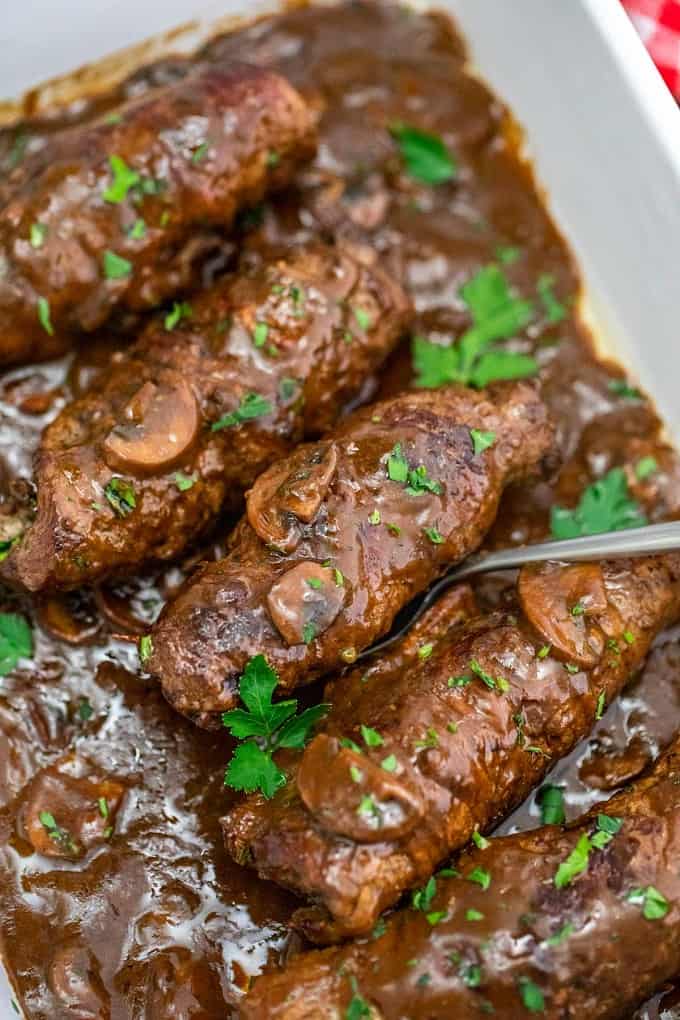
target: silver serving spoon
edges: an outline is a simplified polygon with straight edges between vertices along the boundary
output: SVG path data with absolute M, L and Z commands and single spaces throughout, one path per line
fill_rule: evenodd
M 402 613 L 409 614 L 406 622 L 386 638 L 357 655 L 357 661 L 389 647 L 404 637 L 415 623 L 446 589 L 462 580 L 484 573 L 519 568 L 526 564 L 549 561 L 580 562 L 623 557 L 634 557 L 667 552 L 680 551 L 680 521 L 678 521 L 564 540 L 554 541 L 472 556 L 444 576 L 421 597 L 409 604 Z

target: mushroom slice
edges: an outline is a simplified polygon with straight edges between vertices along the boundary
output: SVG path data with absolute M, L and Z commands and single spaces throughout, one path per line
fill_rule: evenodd
M 272 587 L 267 597 L 267 604 L 272 620 L 288 645 L 307 644 L 330 627 L 342 608 L 345 598 L 344 584 L 338 585 L 334 571 L 313 561 L 303 561 L 285 573 Z
M 104 452 L 108 465 L 114 469 L 142 473 L 150 473 L 169 468 L 185 455 L 197 438 L 200 425 L 200 412 L 195 395 L 189 383 L 176 371 L 166 370 L 159 375 L 158 382 L 145 381 L 125 406 L 121 421 L 113 427 L 104 441 Z
M 299 523 L 312 523 L 327 493 L 337 468 L 337 450 L 333 443 L 328 442 L 300 448 L 292 458 L 272 467 L 261 476 L 247 495 L 247 515 L 250 525 L 264 542 L 285 553 L 293 552 L 300 540 Z
M 592 668 L 599 662 L 606 637 L 598 619 L 609 608 L 602 570 L 598 564 L 584 564 L 566 565 L 559 563 L 548 563 L 543 565 L 524 566 L 520 572 L 518 589 L 521 605 L 531 623 L 557 655 L 584 668 Z
M 328 831 L 365 843 L 399 839 L 412 830 L 424 814 L 424 806 L 420 797 L 409 789 L 399 778 L 386 771 L 366 756 L 350 748 L 341 746 L 338 740 L 323 734 L 318 734 L 306 749 L 297 774 L 297 787 L 303 802 Z

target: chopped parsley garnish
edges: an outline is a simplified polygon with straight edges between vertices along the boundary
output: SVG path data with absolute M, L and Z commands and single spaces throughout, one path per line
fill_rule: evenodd
M 44 243 L 47 233 L 47 226 L 37 222 L 30 225 L 30 244 L 35 249 L 39 249 Z
M 604 713 L 606 705 L 606 692 L 602 689 L 598 697 L 595 716 L 596 720 L 600 720 Z
M 380 767 L 385 771 L 391 773 L 395 772 L 397 765 L 397 760 L 394 754 L 390 754 L 385 758 L 381 762 Z
M 436 527 L 423 528 L 424 533 L 431 543 L 438 545 L 444 544 L 445 540 Z
M 352 310 L 355 318 L 360 328 L 365 332 L 369 330 L 372 324 L 371 318 L 366 310 L 359 306 L 354 306 Z
M 304 644 L 308 645 L 316 638 L 316 628 L 313 623 L 309 622 L 303 625 L 302 632 L 302 640 Z
M 38 318 L 43 328 L 48 335 L 53 336 L 54 334 L 54 329 L 51 320 L 49 300 L 41 296 L 37 299 Z
M 0 613 L 0 676 L 4 676 L 11 672 L 20 660 L 31 658 L 34 649 L 32 632 L 29 624 L 23 616 L 13 613 Z
M 641 458 L 635 465 L 635 475 L 638 480 L 643 481 L 645 480 L 655 473 L 658 469 L 658 465 L 656 460 L 652 455 Z
M 371 1010 L 369 1005 L 363 997 L 359 994 L 358 985 L 355 977 L 350 975 L 350 983 L 352 991 L 352 998 L 344 1014 L 344 1020 L 367 1020 L 371 1015 Z
M 365 817 L 366 818 L 375 818 L 379 817 L 379 811 L 374 799 L 371 795 L 365 795 L 362 798 L 357 809 L 357 814 Z
M 139 240 L 145 237 L 147 230 L 146 222 L 142 218 L 137 218 L 127 232 L 128 237 L 133 240 Z
M 383 936 L 387 930 L 387 926 L 384 918 L 380 917 L 376 923 L 371 933 L 372 939 L 377 939 Z
M 98 800 L 98 804 L 99 812 L 102 818 L 107 819 L 110 813 L 109 808 L 108 801 L 106 797 L 100 797 Z
M 608 386 L 609 390 L 615 395 L 630 399 L 641 400 L 643 396 L 639 389 L 630 385 L 626 380 L 617 378 L 609 381 Z
M 60 827 L 57 823 L 52 813 L 45 811 L 41 811 L 38 816 L 41 823 L 51 840 L 69 852 L 74 854 L 79 852 L 79 848 L 68 831 Z
M 275 150 L 270 150 L 267 155 L 266 160 L 266 165 L 271 168 L 273 168 L 279 165 L 281 158 L 279 153 Z
M 279 394 L 282 401 L 286 402 L 292 399 L 300 388 L 300 384 L 298 380 L 290 377 L 285 377 L 280 380 L 279 387 Z
M 560 864 L 554 877 L 554 883 L 557 888 L 562 888 L 570 884 L 576 877 L 587 869 L 590 852 L 592 848 L 591 841 L 587 834 L 582 834 L 574 848 L 565 860 Z
M 521 999 L 523 1004 L 528 1011 L 532 1013 L 539 1013 L 544 1011 L 545 1007 L 545 1000 L 544 995 L 540 988 L 529 978 L 525 976 L 521 976 L 518 980 L 518 986 Z
M 470 670 L 490 689 L 495 689 L 497 685 L 495 679 L 483 669 L 480 663 L 475 659 L 471 659 L 469 665 Z
M 134 489 L 131 483 L 120 477 L 114 477 L 107 484 L 104 489 L 104 493 L 114 512 L 117 516 L 124 517 L 131 513 L 136 507 L 136 498 Z
M 315 590 L 319 590 L 323 587 L 323 583 L 320 579 L 316 578 L 308 578 L 307 583 L 309 587 Z
M 103 257 L 103 266 L 104 274 L 107 279 L 114 280 L 122 279 L 128 277 L 132 271 L 132 263 L 116 253 L 110 250 L 105 250 Z
M 491 882 L 491 875 L 489 871 L 480 867 L 476 867 L 465 877 L 469 881 L 479 884 L 484 891 L 489 889 Z
M 354 783 L 359 783 L 364 779 L 364 774 L 362 770 L 354 765 L 350 765 L 350 777 Z
M 423 660 L 428 659 L 431 655 L 434 649 L 434 644 L 430 642 L 419 646 L 417 654 L 419 659 Z
M 416 180 L 428 185 L 438 185 L 453 179 L 457 172 L 456 160 L 440 137 L 401 123 L 395 123 L 390 126 L 390 132 L 397 142 L 407 173 Z
M 141 182 L 140 174 L 128 167 L 123 158 L 117 155 L 112 155 L 109 159 L 109 163 L 113 176 L 112 182 L 103 193 L 104 200 L 110 203 L 119 204 L 126 200 L 129 191 Z
M 189 491 L 197 481 L 197 476 L 193 475 L 191 476 L 187 475 L 180 471 L 177 471 L 174 476 L 174 481 L 177 488 L 180 492 Z
M 194 150 L 191 157 L 191 162 L 196 165 L 202 161 L 208 153 L 210 144 L 209 141 L 205 141 Z
M 426 919 L 429 925 L 433 927 L 438 924 L 447 917 L 447 911 L 433 911 L 426 914 Z
M 551 525 L 553 537 L 557 539 L 567 539 L 585 535 L 589 535 L 644 526 L 648 522 L 639 505 L 631 498 L 625 474 L 622 468 L 618 467 L 612 469 L 602 478 L 588 486 L 583 492 L 576 508 L 572 509 L 553 507 L 551 514 Z
M 272 403 L 258 393 L 250 392 L 243 396 L 237 409 L 225 415 L 211 425 L 211 431 L 215 432 L 225 428 L 236 426 L 248 421 L 270 414 L 273 410 Z
M 474 456 L 479 456 L 485 450 L 491 447 L 494 443 L 496 439 L 496 433 L 492 431 L 486 432 L 475 429 L 470 429 L 470 434 L 473 444 L 473 450 Z
M 644 918 L 651 921 L 661 919 L 666 916 L 670 908 L 670 904 L 662 894 L 654 887 L 650 885 L 645 888 L 637 888 L 630 891 L 626 898 L 631 903 L 642 906 L 642 910 Z
M 427 730 L 425 738 L 414 741 L 414 749 L 431 749 L 436 748 L 439 744 L 439 738 L 437 732 L 434 728 L 431 727 Z
M 164 322 L 164 328 L 168 331 L 172 331 L 183 319 L 192 317 L 192 306 L 188 303 L 183 301 L 181 302 L 174 302 L 171 310 L 165 315 Z
M 574 933 L 575 929 L 574 925 L 568 921 L 560 930 L 545 940 L 545 944 L 549 946 L 556 946 L 562 943 Z
M 552 784 L 545 784 L 538 793 L 537 799 L 540 806 L 542 824 L 547 825 L 561 825 L 565 822 L 564 801 L 563 792 L 561 788 Z
M 536 360 L 531 356 L 490 347 L 495 342 L 513 337 L 529 323 L 534 312 L 532 303 L 515 296 L 505 275 L 499 266 L 492 264 L 481 269 L 460 291 L 472 317 L 473 325 L 455 345 L 445 346 L 431 342 L 421 337 L 415 337 L 413 344 L 413 362 L 417 374 L 416 385 L 425 388 L 435 388 L 450 382 L 458 382 L 480 388 L 495 380 L 524 378 L 536 374 L 538 367 Z
M 466 910 L 465 917 L 467 921 L 474 922 L 483 920 L 485 916 L 484 913 L 474 908 L 470 908 Z
M 436 879 L 432 875 L 426 884 L 423 888 L 416 890 L 412 893 L 412 905 L 414 909 L 426 912 L 428 911 L 436 893 L 437 887 Z
M 294 699 L 272 703 L 272 696 L 279 677 L 260 653 L 249 660 L 239 683 L 239 695 L 245 707 L 223 713 L 221 720 L 232 736 L 242 741 L 235 749 L 225 775 L 225 784 L 236 790 L 250 792 L 259 789 L 267 799 L 273 797 L 277 789 L 285 784 L 286 776 L 273 761 L 272 754 L 280 748 L 302 749 L 310 737 L 313 726 L 327 713 L 329 705 L 321 704 L 307 709 L 297 715 L 298 700 Z
M 140 662 L 144 665 L 151 656 L 153 651 L 153 644 L 151 635 L 143 635 L 139 641 L 138 647 Z
M 476 828 L 472 835 L 472 839 L 476 847 L 481 850 L 487 849 L 490 845 L 490 841 L 481 834 Z
M 362 724 L 360 728 L 362 738 L 367 747 L 378 747 L 383 745 L 384 741 L 382 737 L 375 729 L 366 726 Z
M 564 320 L 567 314 L 567 309 L 557 298 L 554 291 L 554 287 L 555 281 L 553 276 L 549 274 L 543 274 L 539 279 L 537 285 L 537 289 L 543 308 L 547 322 L 552 325 L 557 324 Z
M 415 468 L 411 467 L 403 451 L 401 444 L 397 443 L 387 457 L 387 472 L 389 479 L 405 485 L 407 494 L 415 496 L 427 491 L 436 494 L 441 494 L 443 488 L 439 482 L 428 477 L 427 468 L 422 464 Z
M 447 686 L 450 688 L 459 688 L 467 686 L 472 682 L 473 678 L 465 675 L 454 677 L 452 676 L 447 679 Z
M 505 265 L 511 265 L 518 261 L 521 255 L 521 251 L 519 248 L 512 246 L 502 246 L 497 248 L 495 253 L 498 261 Z
M 264 346 L 267 340 L 269 329 L 268 323 L 262 322 L 257 322 L 253 331 L 253 343 L 256 348 L 260 348 Z
M 79 720 L 83 722 L 87 722 L 91 718 L 94 713 L 94 709 L 89 701 L 86 697 L 82 697 L 78 703 L 77 712 Z
M 376 526 L 381 523 L 381 515 L 379 509 L 374 509 L 368 516 L 368 520 L 371 525 Z

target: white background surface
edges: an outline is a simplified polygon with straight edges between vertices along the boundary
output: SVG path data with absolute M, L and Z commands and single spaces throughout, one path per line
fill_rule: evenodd
M 459 16 L 480 71 L 509 103 L 528 132 L 529 146 L 559 222 L 579 257 L 586 277 L 590 301 L 607 347 L 618 351 L 646 387 L 652 391 L 675 434 L 680 436 L 680 341 L 680 114 L 616 0 L 438 0 L 437 7 L 448 7 Z M 252 14 L 263 5 L 249 0 L 146 0 L 4 0 L 0 26 L 0 96 L 9 97 L 43 80 L 202 14 L 210 18 L 232 13 Z M 0 1018 L 13 1020 L 13 1011 L 0 988 Z

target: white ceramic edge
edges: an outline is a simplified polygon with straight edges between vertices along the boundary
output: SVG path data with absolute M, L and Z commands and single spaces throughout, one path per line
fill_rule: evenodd
M 680 410 L 676 409 L 674 380 L 680 377 L 675 331 L 679 320 L 677 275 L 680 257 L 680 114 L 617 0 L 518 0 L 510 6 L 505 0 L 441 0 L 434 5 L 451 10 L 462 26 L 480 73 L 509 104 L 527 131 L 528 145 L 540 181 L 550 181 L 549 203 L 579 259 L 588 288 L 587 310 L 606 345 L 635 367 L 642 383 L 652 391 L 676 432 L 680 434 Z M 134 8 L 134 33 L 105 31 L 124 16 L 123 1 L 93 0 L 88 4 L 88 30 L 73 51 L 71 26 L 86 8 L 77 0 L 55 5 L 49 0 L 36 1 L 11 7 L 0 40 L 2 52 L 20 51 L 24 60 L 39 23 L 47 54 L 39 78 L 56 73 L 195 16 L 211 20 L 219 15 L 245 13 L 239 1 L 177 0 Z M 51 13 L 69 27 L 68 64 L 54 53 L 55 37 L 48 29 Z M 9 989 L 0 967 L 0 1011 L 3 1020 L 15 1020 Z M 0 96 L 14 93 L 17 87 L 17 64 L 10 79 L 0 66 Z M 102 7 L 102 41 L 92 44 L 92 14 Z M 569 108 L 573 117 L 568 137 L 556 114 Z M 565 59 L 570 39 L 581 43 L 576 60 Z M 247 15 L 275 5 L 263 0 L 248 6 Z M 36 83 L 35 75 L 21 87 Z

